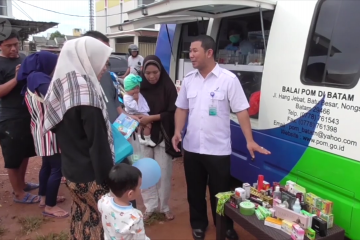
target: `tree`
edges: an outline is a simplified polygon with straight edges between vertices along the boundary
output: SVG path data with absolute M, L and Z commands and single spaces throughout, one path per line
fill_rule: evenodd
M 50 38 L 50 40 L 53 40 L 57 37 L 64 38 L 65 36 L 65 35 L 60 33 L 59 31 L 54 31 L 56 32 L 51 33 Z

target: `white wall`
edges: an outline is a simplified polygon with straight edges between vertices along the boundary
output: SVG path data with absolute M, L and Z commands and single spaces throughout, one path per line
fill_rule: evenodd
M 128 17 L 127 12 L 136 8 L 137 8 L 137 0 L 131 0 L 133 1 L 128 1 L 123 3 L 123 9 L 122 19 L 120 14 L 121 10 L 121 5 L 116 6 L 109 8 L 108 8 L 107 12 L 108 18 L 107 16 L 108 33 L 111 33 L 110 28 L 110 26 L 116 25 L 121 23 L 128 19 Z M 103 11 L 96 12 L 95 15 L 96 16 L 95 21 L 96 30 L 102 32 L 102 33 L 106 33 L 106 25 L 105 10 L 101 10 Z M 155 29 L 159 30 L 160 29 L 160 25 L 158 23 L 156 26 L 155 24 Z M 109 15 L 113 15 L 114 16 L 109 16 Z
M 12 13 L 12 3 L 11 1 L 13 0 L 6 0 L 7 8 L 7 15 L 5 15 L 5 17 L 14 18 L 13 14 Z M 4 16 L 2 15 L 0 15 L 0 16 Z

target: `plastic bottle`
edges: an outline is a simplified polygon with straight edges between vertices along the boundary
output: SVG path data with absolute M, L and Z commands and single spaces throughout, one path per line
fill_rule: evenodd
M 301 208 L 300 203 L 298 198 L 297 197 L 295 204 L 293 206 L 293 211 L 297 213 L 300 213 L 301 212 Z
M 277 186 L 276 185 L 275 190 L 273 193 L 273 199 L 281 199 L 281 195 L 280 188 L 281 187 Z

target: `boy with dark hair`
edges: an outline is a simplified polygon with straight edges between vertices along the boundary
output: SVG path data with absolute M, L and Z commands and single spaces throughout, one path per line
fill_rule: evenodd
M 102 220 L 104 231 L 104 239 L 118 240 L 150 240 L 145 234 L 143 219 L 143 215 L 140 211 L 133 207 L 130 201 L 135 200 L 140 193 L 140 188 L 142 181 L 142 175 L 139 169 L 125 163 L 121 163 L 116 165 L 111 169 L 107 183 L 110 189 L 111 193 L 103 196 L 98 202 L 98 209 L 102 216 Z
M 109 38 L 105 36 L 105 35 L 98 31 L 96 31 L 90 30 L 92 31 L 88 31 L 83 35 L 86 36 L 87 36 L 95 38 L 105 43 L 109 43 Z
M 25 183 L 25 175 L 29 157 L 36 156 L 35 149 L 30 127 L 31 118 L 26 105 L 24 103 L 24 99 L 20 93 L 26 83 L 17 81 L 17 74 L 21 64 L 25 57 L 19 54 L 19 34 L 13 29 L 8 36 L 0 41 L 0 128 L 0 145 L 11 185 L 12 185 L 14 196 L 14 201 L 18 203 L 38 203 L 40 200 L 39 196 L 30 194 L 29 191 L 39 188 L 39 184 Z M 19 146 L 21 150 L 19 152 Z

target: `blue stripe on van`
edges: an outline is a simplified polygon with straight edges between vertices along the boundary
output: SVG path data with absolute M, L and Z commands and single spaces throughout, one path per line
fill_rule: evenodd
M 167 24 L 167 28 L 166 29 L 166 24 L 161 24 L 161 27 L 158 36 L 156 48 L 155 53 L 155 55 L 159 57 L 166 71 L 169 73 L 170 69 L 170 61 L 172 56 L 171 49 L 173 45 L 173 40 L 175 32 L 176 26 L 176 24 Z M 170 41 L 169 43 L 169 39 L 170 37 Z

